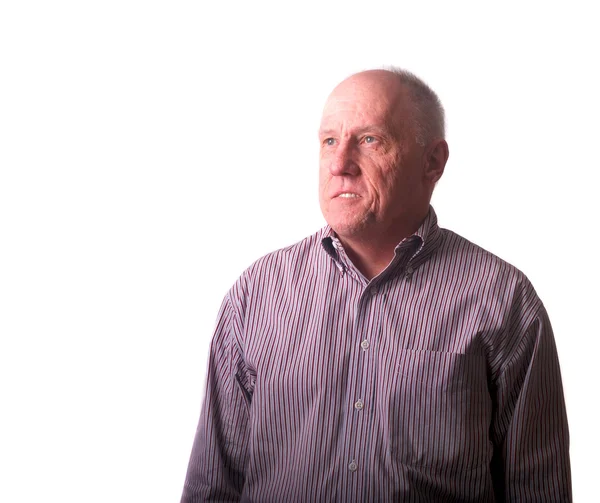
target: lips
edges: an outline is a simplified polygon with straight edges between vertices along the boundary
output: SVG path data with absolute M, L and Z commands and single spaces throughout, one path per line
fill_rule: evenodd
M 349 199 L 353 199 L 361 197 L 360 195 L 355 192 L 349 191 L 337 191 L 332 197 L 332 199 L 336 198 Z

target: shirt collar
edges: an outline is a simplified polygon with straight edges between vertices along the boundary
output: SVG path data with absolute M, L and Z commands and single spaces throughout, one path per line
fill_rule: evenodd
M 427 215 L 416 231 L 412 235 L 405 238 L 395 247 L 395 255 L 413 252 L 408 261 L 413 270 L 425 261 L 439 247 L 441 235 L 436 214 L 432 206 L 429 206 L 429 210 Z M 335 261 L 338 268 L 343 272 L 348 267 L 344 262 L 345 254 L 343 247 L 335 232 L 328 224 L 322 229 L 321 240 L 322 246 L 326 253 Z
M 417 249 L 411 257 L 410 261 L 413 262 L 413 268 L 424 261 L 427 257 L 437 249 L 440 243 L 441 234 L 438 224 L 437 216 L 432 206 L 429 206 L 429 210 L 427 215 L 415 233 L 401 242 L 396 248 L 396 254 L 404 242 L 411 239 L 416 241 L 418 245 Z

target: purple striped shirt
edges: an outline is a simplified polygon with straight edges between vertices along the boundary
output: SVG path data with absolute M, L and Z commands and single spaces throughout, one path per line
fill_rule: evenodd
M 397 245 L 394 259 L 383 272 L 369 282 L 353 265 L 329 226 L 298 243 L 263 257 L 247 269 L 224 298 L 211 346 L 205 396 L 181 502 L 219 501 L 268 502 L 567 502 L 571 500 L 568 428 L 555 343 L 546 311 L 527 278 L 517 269 L 451 231 L 439 228 L 433 207 L 417 232 Z

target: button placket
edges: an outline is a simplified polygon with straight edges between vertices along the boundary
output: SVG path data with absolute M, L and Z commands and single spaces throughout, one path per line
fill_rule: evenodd
M 352 349 L 353 358 L 350 370 L 354 376 L 352 380 L 352 389 L 348 389 L 348 396 L 349 402 L 347 406 L 346 419 L 348 423 L 347 431 L 349 438 L 344 454 L 347 464 L 349 475 L 358 471 L 358 463 L 371 455 L 373 444 L 370 438 L 372 416 L 367 408 L 373 400 L 373 393 L 372 388 L 374 369 L 374 348 L 370 339 L 377 336 L 381 329 L 379 316 L 375 316 L 377 312 L 381 311 L 381 306 L 385 301 L 385 284 L 367 284 L 361 294 L 355 328 L 355 345 Z M 353 485 L 358 479 L 353 477 Z

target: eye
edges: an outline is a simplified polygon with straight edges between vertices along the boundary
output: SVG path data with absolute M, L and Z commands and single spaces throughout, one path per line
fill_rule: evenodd
M 323 144 L 329 146 L 333 146 L 335 143 L 335 139 L 333 138 L 326 138 L 323 142 Z
M 373 136 L 365 136 L 364 140 L 366 144 L 371 144 L 376 142 L 376 138 Z

